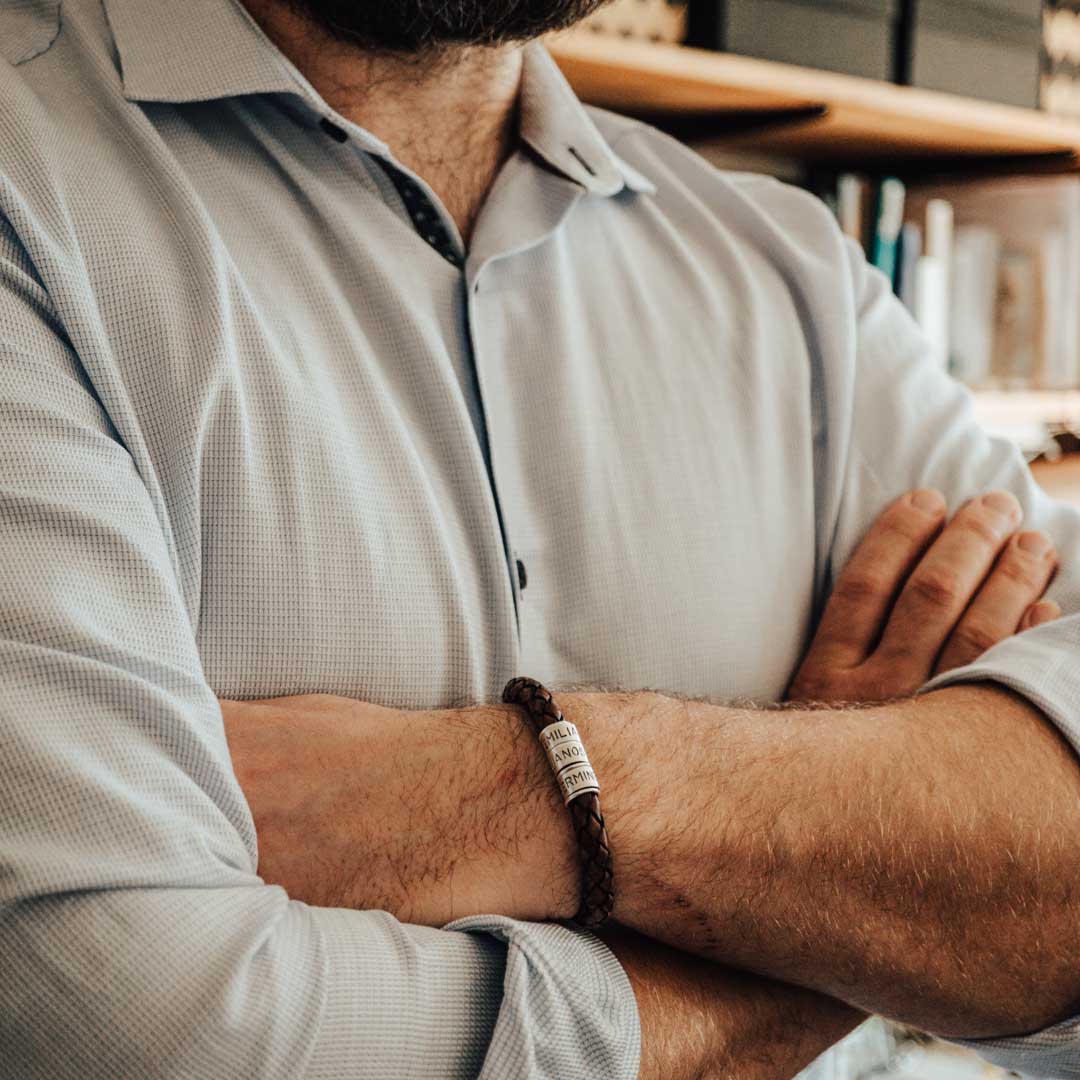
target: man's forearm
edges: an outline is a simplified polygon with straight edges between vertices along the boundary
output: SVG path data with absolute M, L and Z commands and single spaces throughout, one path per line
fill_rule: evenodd
M 576 859 L 567 820 L 546 765 L 516 711 L 494 707 L 448 712 L 404 714 L 340 698 L 316 696 L 245 704 L 222 702 L 234 763 L 251 800 L 260 838 L 260 874 L 269 882 L 285 886 L 293 897 L 316 905 L 389 909 L 406 921 L 438 923 L 483 909 L 539 918 L 573 913 L 578 882 Z M 627 971 L 637 999 L 642 1029 L 641 1080 L 789 1080 L 864 1019 L 856 1009 L 816 993 L 727 968 L 614 925 L 601 934 Z M 468 793 L 446 769 L 447 749 L 456 745 L 483 762 Z
M 671 949 L 617 926 L 600 934 L 626 969 L 637 999 L 642 1031 L 641 1080 L 790 1080 L 865 1019 L 857 1010 L 816 993 L 780 984 Z
M 1080 923 L 1074 885 L 1080 868 L 1075 841 L 1080 825 L 1080 771 L 1063 741 L 1031 706 L 1003 690 L 970 686 L 908 702 L 859 710 L 743 712 L 694 701 L 653 700 L 635 725 L 642 768 L 630 774 L 617 740 L 602 739 L 593 755 L 602 778 L 609 756 L 615 776 L 605 793 L 621 888 L 615 916 L 644 933 L 715 959 L 813 989 L 941 1034 L 979 1036 L 1022 1033 L 1061 1019 L 1076 1003 L 1076 945 Z M 596 697 L 583 708 L 582 726 L 604 729 L 604 700 Z
M 650 693 L 561 695 L 567 717 L 578 722 L 604 787 L 605 810 L 616 855 L 617 918 L 650 937 L 943 1034 L 980 1036 L 1032 1030 L 1068 1012 L 1074 1000 L 1078 919 L 1072 884 L 1080 870 L 1074 840 L 1080 829 L 1080 772 L 1064 743 L 1032 706 L 990 687 L 948 690 L 913 702 L 862 710 L 747 712 Z M 570 917 L 576 906 L 577 865 L 568 821 L 541 753 L 515 708 L 496 706 L 409 714 L 318 697 L 298 724 L 290 701 L 255 707 L 229 726 L 235 761 L 259 764 L 259 742 L 268 741 L 280 759 L 261 762 L 265 775 L 287 775 L 297 794 L 252 799 L 266 878 L 315 903 L 387 908 L 407 920 L 439 924 L 457 916 L 488 911 L 538 919 Z M 317 762 L 317 777 L 304 776 L 304 760 Z M 246 791 L 266 790 L 239 775 Z

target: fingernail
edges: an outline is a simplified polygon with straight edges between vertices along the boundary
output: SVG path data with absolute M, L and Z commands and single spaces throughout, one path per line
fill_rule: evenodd
M 1007 492 L 991 492 L 981 498 L 980 502 L 983 507 L 991 511 L 998 520 L 994 523 L 1000 536 L 1007 534 L 1013 526 L 1019 522 L 1021 515 L 1020 506 L 1014 496 Z
M 945 500 L 940 492 L 930 489 L 920 489 L 911 493 L 910 502 L 916 508 L 929 515 L 936 516 L 942 513 L 946 508 Z
M 1020 535 L 1017 542 L 1020 549 L 1036 557 L 1043 557 L 1049 553 L 1053 545 L 1049 538 L 1038 532 L 1027 532 Z
M 1030 619 L 1029 628 L 1034 627 L 1049 622 L 1054 621 L 1061 616 L 1061 610 L 1054 602 L 1042 602 L 1032 609 Z

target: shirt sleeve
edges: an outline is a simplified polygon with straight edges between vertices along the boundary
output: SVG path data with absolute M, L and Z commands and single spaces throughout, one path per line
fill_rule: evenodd
M 182 598 L 166 519 L 114 429 L 10 227 L 0 218 L 0 1070 L 6 1080 L 137 1077 L 415 1080 L 419 1078 L 636 1077 L 639 1033 L 633 993 L 619 963 L 594 937 L 558 926 L 479 918 L 450 931 L 403 925 L 386 913 L 313 908 L 259 880 L 253 820 L 233 773 L 218 703 L 202 672 L 192 623 Z
M 834 572 L 843 567 L 866 530 L 887 503 L 909 489 L 925 486 L 942 490 L 954 512 L 965 499 L 997 487 L 1012 491 L 1022 504 L 1026 528 L 1043 530 L 1054 539 L 1062 562 L 1048 595 L 1060 604 L 1065 617 L 1000 643 L 971 665 L 936 678 L 922 692 L 957 684 L 989 680 L 1010 687 L 1038 706 L 1080 752 L 1080 509 L 1051 500 L 1036 484 L 1020 452 L 1008 442 L 991 437 L 976 423 L 970 393 L 929 361 L 929 348 L 906 309 L 896 300 L 885 277 L 867 264 L 860 250 L 852 243 L 848 249 L 853 277 L 858 333 L 853 381 L 826 395 L 832 415 L 850 414 L 850 438 L 829 561 Z M 1080 1078 L 1080 1022 L 1079 1018 L 1025 1038 L 966 1042 L 991 1062 L 1033 1077 Z

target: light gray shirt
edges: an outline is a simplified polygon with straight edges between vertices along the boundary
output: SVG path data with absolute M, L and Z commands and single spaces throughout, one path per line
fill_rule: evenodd
M 639 1031 L 633 995 L 619 964 L 592 935 L 493 917 L 424 930 L 380 913 L 309 908 L 259 880 L 253 821 L 232 770 L 216 699 L 325 692 L 409 710 L 495 700 L 509 676 L 768 701 L 782 696 L 834 576 L 885 502 L 917 484 L 942 487 L 954 502 L 990 486 L 1009 486 L 1065 556 L 1053 595 L 1069 613 L 1080 612 L 1080 515 L 1039 495 L 1017 453 L 977 429 L 966 393 L 927 363 L 927 346 L 887 286 L 813 198 L 770 180 L 723 173 L 652 127 L 580 105 L 540 44 L 526 47 L 519 148 L 497 177 L 467 251 L 438 197 L 379 140 L 334 112 L 232 0 L 0 0 L 0 1072 L 6 1077 L 482 1077 L 629 1078 L 637 1074 Z M 1080 746 L 1080 618 L 1070 617 L 1004 644 L 950 680 L 992 677 L 1028 695 Z M 1074 1021 L 1041 1035 L 981 1049 L 1037 1075 L 1080 1077 L 1080 1026 Z

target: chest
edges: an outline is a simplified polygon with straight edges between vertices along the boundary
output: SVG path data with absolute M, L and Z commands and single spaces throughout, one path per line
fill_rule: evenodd
M 228 191 L 229 208 L 208 202 L 193 225 L 213 257 L 193 256 L 191 241 L 154 254 L 155 279 L 138 253 L 112 260 L 111 274 L 131 279 L 127 313 L 107 327 L 117 387 L 131 401 L 126 438 L 160 492 L 208 679 L 220 696 L 244 698 L 325 691 L 410 709 L 494 698 L 510 675 L 526 671 L 548 682 L 659 689 L 718 698 L 774 699 L 781 694 L 806 640 L 815 570 L 815 509 L 806 347 L 797 311 L 765 264 L 734 237 L 719 234 L 689 256 L 627 198 L 580 202 L 527 244 L 456 268 L 429 248 L 406 220 L 369 189 L 343 193 L 323 179 L 304 181 L 309 221 L 297 222 L 293 192 L 277 214 L 266 184 L 259 216 L 236 211 L 244 192 Z M 666 272 L 642 269 L 661 258 Z

